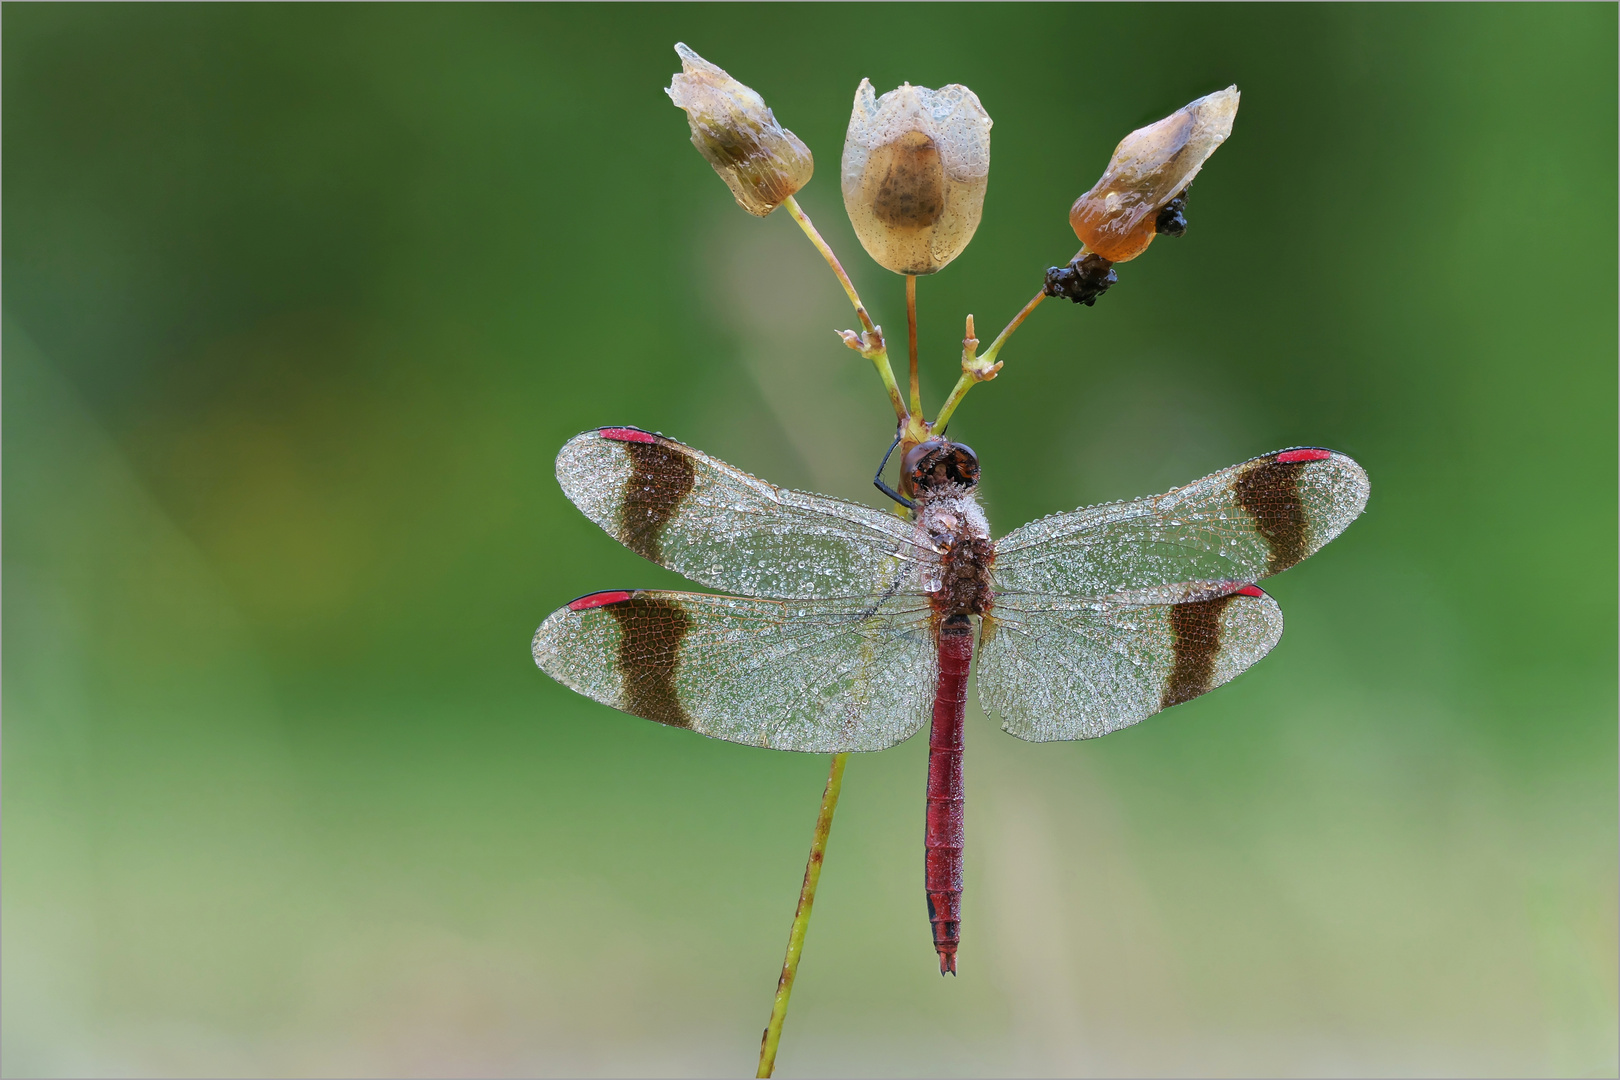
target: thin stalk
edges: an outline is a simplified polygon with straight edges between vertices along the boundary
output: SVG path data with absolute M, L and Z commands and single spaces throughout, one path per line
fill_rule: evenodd
M 874 330 L 874 324 L 852 283 L 836 256 L 791 194 L 781 204 L 789 213 L 823 257 L 839 281 L 855 309 L 858 318 L 866 331 Z
M 983 355 L 975 360 L 974 365 L 979 371 L 970 370 L 964 363 L 964 370 L 941 409 L 934 423 L 934 430 L 942 431 L 966 393 L 977 383 L 993 376 L 998 354 L 1009 337 L 1046 297 L 1044 290 L 1035 295 L 1015 316 L 997 337 Z
M 1004 344 L 1011 335 L 1045 298 L 1044 290 L 1035 295 L 1018 313 L 1003 330 L 993 342 L 982 358 L 987 362 L 993 363 Z
M 968 391 L 977 381 L 965 371 L 958 379 L 946 401 L 942 407 L 934 423 L 934 430 L 943 432 L 955 410 Z
M 918 347 L 916 297 L 916 275 L 906 274 L 906 300 L 908 327 L 909 363 L 910 413 L 919 416 L 922 412 L 920 393 L 918 363 Z
M 797 908 L 791 928 L 787 950 L 768 1025 L 764 1031 L 756 1077 L 772 1077 L 783 1025 L 813 906 L 833 817 L 839 796 L 848 753 L 834 754 L 817 821 Z
M 873 362 L 899 420 L 905 422 L 909 415 L 892 371 L 882 339 L 881 332 L 873 321 L 837 257 L 792 196 L 788 196 L 781 204 L 805 234 L 830 267 L 846 293 L 855 310 L 864 332 L 859 338 L 846 331 L 844 335 L 847 344 L 859 350 Z

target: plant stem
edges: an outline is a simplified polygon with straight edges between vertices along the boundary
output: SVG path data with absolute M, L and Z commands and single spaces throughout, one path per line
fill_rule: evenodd
M 908 413 L 893 374 L 882 339 L 881 332 L 874 323 L 839 260 L 802 210 L 793 196 L 789 196 L 781 203 L 825 260 L 842 286 L 854 308 L 864 331 L 864 347 L 856 344 L 855 335 L 846 336 L 846 342 L 872 360 L 890 398 L 898 420 L 907 421 Z
M 973 379 L 969 374 L 965 373 L 960 376 L 935 420 L 935 430 L 943 432 L 955 410 L 967 392 L 978 380 Z
M 874 329 L 874 324 L 853 285 L 834 253 L 802 210 L 793 196 L 789 196 L 781 203 L 826 261 L 839 281 L 851 302 L 864 329 L 868 331 Z
M 839 796 L 848 753 L 834 754 L 816 825 L 809 857 L 769 1022 L 763 1034 L 756 1077 L 771 1077 L 784 1021 L 811 914 L 833 817 Z
M 1006 341 L 1010 336 L 1046 297 L 1044 290 L 1039 292 L 1025 305 L 996 338 L 982 358 L 988 362 L 993 362 Z
M 920 395 L 918 364 L 918 348 L 916 298 L 916 275 L 906 274 L 906 300 L 908 327 L 909 361 L 910 414 L 919 415 L 922 411 Z
M 1044 299 L 1046 294 L 1043 290 L 1035 295 L 1015 316 L 992 343 L 985 353 L 977 359 L 977 365 L 983 369 L 987 369 L 996 364 L 996 358 L 1006 341 L 1011 335 Z M 988 377 L 993 377 L 993 372 L 988 376 L 977 376 L 964 366 L 964 370 L 941 409 L 934 423 L 935 430 L 942 431 L 962 399 L 972 386 Z

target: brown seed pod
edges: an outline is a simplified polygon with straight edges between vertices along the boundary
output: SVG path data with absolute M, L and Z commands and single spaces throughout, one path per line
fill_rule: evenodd
M 876 262 L 897 274 L 934 274 L 954 259 L 970 241 L 980 220 L 988 176 L 990 120 L 973 91 L 953 83 L 936 91 L 906 84 L 876 99 L 870 81 L 863 78 L 856 95 L 842 159 L 841 180 L 846 209 L 861 243 Z
M 1229 136 L 1239 103 L 1239 91 L 1233 86 L 1194 101 L 1164 119 L 1128 134 L 1118 145 L 1101 179 L 1074 203 L 1070 213 L 1070 225 L 1088 249 L 1115 263 L 1132 259 L 1148 247 L 1159 230 L 1159 212 L 1182 194 L 1214 151 Z M 1173 213 L 1164 230 L 1178 236 L 1185 228 L 1185 219 L 1177 223 Z
M 731 189 L 738 204 L 753 215 L 764 217 L 809 181 L 813 171 L 813 158 L 806 145 L 790 131 L 782 128 L 759 94 L 679 42 L 675 48 L 683 63 L 683 72 L 674 76 L 666 93 L 688 116 L 692 142 Z

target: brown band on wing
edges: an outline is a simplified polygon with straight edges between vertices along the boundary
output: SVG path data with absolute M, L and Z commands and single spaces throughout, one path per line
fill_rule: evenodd
M 680 504 L 691 491 L 695 482 L 695 468 L 687 456 L 665 442 L 623 442 L 634 471 L 627 481 L 620 510 L 620 540 L 633 551 L 654 562 L 661 562 L 663 532 Z
M 1174 604 L 1170 611 L 1170 625 L 1173 639 L 1174 663 L 1161 697 L 1161 708 L 1168 708 L 1199 696 L 1211 688 L 1215 662 L 1220 650 L 1221 614 L 1236 594 L 1230 594 L 1203 600 Z
M 693 724 L 680 701 L 675 682 L 681 644 L 690 628 L 690 617 L 675 604 L 660 598 L 635 595 L 631 599 L 604 608 L 617 620 L 620 632 L 618 662 L 623 691 L 623 708 L 632 714 L 667 725 L 690 728 Z
M 1309 552 L 1305 509 L 1298 495 L 1297 480 L 1305 461 L 1281 462 L 1269 459 L 1258 462 L 1244 471 L 1234 483 L 1234 492 L 1239 503 L 1253 518 L 1269 549 L 1267 574 L 1276 574 L 1302 561 Z

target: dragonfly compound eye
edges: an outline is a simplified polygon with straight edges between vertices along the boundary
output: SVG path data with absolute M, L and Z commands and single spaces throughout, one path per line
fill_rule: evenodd
M 977 457 L 970 447 L 960 443 L 950 443 L 947 448 L 948 459 L 947 470 L 950 481 L 971 489 L 976 487 L 979 480 L 980 468 Z
M 931 439 L 912 448 L 902 462 L 902 474 L 912 492 L 919 493 L 949 485 L 953 485 L 971 489 L 977 486 L 980 471 L 977 458 L 972 449 L 961 443 L 949 443 L 939 439 Z

